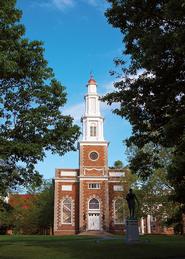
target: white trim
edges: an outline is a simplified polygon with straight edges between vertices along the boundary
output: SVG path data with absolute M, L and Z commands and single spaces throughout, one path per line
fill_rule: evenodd
M 77 176 L 77 172 L 73 171 L 65 171 L 61 170 L 60 173 L 61 177 L 64 176 Z
M 120 180 L 109 180 L 109 183 L 120 183 Z
M 62 185 L 61 188 L 62 186 L 61 190 L 64 191 L 72 191 L 72 185 Z
M 92 176 L 87 177 L 89 176 L 81 176 L 79 177 L 77 178 L 79 179 L 68 179 L 64 178 L 66 179 L 58 178 L 60 179 L 55 179 L 55 182 L 58 183 L 64 182 L 69 183 L 75 183 L 73 182 L 78 183 L 79 181 L 86 180 L 99 180 L 97 181 L 101 180 L 105 180 L 111 182 L 120 183 L 120 181 L 109 181 L 108 177 L 104 176 L 99 176 L 101 177 L 95 176 L 94 177 Z
M 85 180 L 99 180 L 97 181 L 102 180 L 107 180 L 108 182 L 108 178 L 106 177 L 101 177 L 103 176 L 99 177 L 95 176 L 96 177 L 88 176 L 90 177 L 84 176 L 86 177 L 81 176 L 83 177 L 79 177 L 79 179 L 80 181 Z
M 89 168 L 84 168 L 84 172 L 85 170 L 90 171 L 94 170 L 99 171 L 103 171 L 103 169 L 92 168 L 88 169 Z
M 101 217 L 100 209 L 88 209 L 88 214 L 91 213 L 99 213 Z
M 55 177 L 55 181 L 56 183 L 61 182 L 70 182 L 68 183 L 74 182 L 78 182 L 82 180 L 105 180 L 110 182 L 108 183 L 120 183 L 120 181 L 118 180 L 109 180 L 107 176 L 99 176 L 101 177 L 96 176 L 92 177 L 94 176 L 80 176 L 76 179 L 69 179 L 63 178 L 65 179 L 61 178 L 57 178 L 57 180 Z M 124 182 L 126 182 L 125 180 Z
M 61 178 L 59 179 L 55 179 L 55 182 L 70 182 L 68 183 L 73 182 L 78 182 L 78 179 L 65 179 L 67 178 L 63 179 Z
M 112 177 L 125 177 L 125 172 L 109 172 L 109 176 Z
M 121 192 L 125 190 L 124 189 L 123 185 L 113 185 L 113 191 Z
M 95 119 L 93 118 L 100 119 L 104 119 L 104 117 L 100 115 L 87 115 L 87 113 L 85 113 L 83 117 L 81 118 L 85 120 L 89 118 L 92 119 L 90 118 Z
M 100 142 L 102 141 L 96 141 L 96 143 L 94 142 L 89 142 L 83 141 L 85 142 L 79 142 L 79 145 L 82 146 L 87 146 L 85 145 L 92 146 L 107 146 L 108 144 L 108 142 L 102 142 L 104 141 Z
M 57 231 L 58 229 L 58 217 L 57 217 L 59 212 L 58 209 L 59 202 L 58 199 L 58 184 L 55 183 L 54 186 L 54 231 Z M 59 223 L 60 225 L 60 220 Z
M 84 166 L 83 169 L 84 171 L 86 168 L 86 170 L 90 170 L 94 169 L 98 170 L 102 170 L 106 167 L 104 166 L 98 166 L 94 167 L 91 165 L 92 166 L 86 165 L 88 166 Z M 90 169 L 87 168 L 92 168 Z M 98 169 L 99 168 L 101 169 Z

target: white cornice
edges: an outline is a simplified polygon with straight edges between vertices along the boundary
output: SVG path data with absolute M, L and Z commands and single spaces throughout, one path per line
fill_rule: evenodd
M 78 182 L 78 181 L 77 177 L 76 179 L 73 179 L 69 178 L 71 179 L 67 178 L 68 179 L 64 178 L 66 179 L 62 178 L 58 178 L 54 180 L 56 181 L 54 182 Z
M 93 119 L 91 118 L 99 119 L 103 119 L 104 121 L 104 117 L 100 115 L 92 115 L 84 114 L 82 117 L 82 119 Z
M 109 142 L 105 141 L 95 141 L 97 142 L 93 141 L 80 141 L 79 144 L 80 146 L 84 145 L 88 145 L 101 146 L 106 146 L 110 143 Z
M 87 177 L 89 176 L 80 176 L 79 179 L 80 181 L 89 180 L 103 180 L 104 182 L 104 180 L 108 181 L 108 177 L 100 176 L 102 177 L 94 176 L 95 177 L 91 176 Z

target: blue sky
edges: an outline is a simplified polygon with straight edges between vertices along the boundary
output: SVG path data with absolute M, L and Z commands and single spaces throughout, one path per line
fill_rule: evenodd
M 81 126 L 80 119 L 84 110 L 84 95 L 87 90 L 86 85 L 92 70 L 98 85 L 98 92 L 102 95 L 113 90 L 113 83 L 115 79 L 109 75 L 109 71 L 115 69 L 113 59 L 120 56 L 123 48 L 122 37 L 120 31 L 109 25 L 103 13 L 107 7 L 106 1 L 102 0 L 17 0 L 17 5 L 23 12 L 22 22 L 26 28 L 26 36 L 31 40 L 40 40 L 44 42 L 45 52 L 45 57 L 48 61 L 50 67 L 52 67 L 57 78 L 66 88 L 68 99 L 67 103 L 62 110 L 65 114 L 69 114 L 74 117 L 76 123 Z M 125 147 L 122 141 L 131 134 L 131 127 L 127 121 L 111 113 L 112 107 L 102 104 L 101 110 L 104 117 L 105 117 L 104 132 L 105 139 L 110 142 L 109 147 L 109 165 L 112 166 L 115 160 L 121 160 L 126 164 L 127 162 L 125 152 Z M 37 168 L 40 172 L 47 179 L 54 177 L 55 168 L 78 168 L 78 152 L 70 152 L 62 157 L 48 153 L 44 161 L 38 163 Z M 128 60 L 127 56 L 124 60 Z

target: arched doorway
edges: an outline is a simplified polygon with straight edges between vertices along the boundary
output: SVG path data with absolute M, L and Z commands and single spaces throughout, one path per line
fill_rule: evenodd
M 91 198 L 93 199 L 89 200 L 88 209 L 88 230 L 100 230 L 100 202 L 95 198 Z

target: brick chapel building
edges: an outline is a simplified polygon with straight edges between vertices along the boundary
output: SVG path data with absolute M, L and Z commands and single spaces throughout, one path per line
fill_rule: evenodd
M 56 169 L 55 180 L 54 233 L 56 235 L 61 235 L 74 234 L 86 231 L 100 231 L 119 232 L 124 230 L 125 215 L 124 214 L 124 197 L 127 190 L 126 179 L 127 170 L 108 169 L 108 143 L 104 138 L 104 133 L 103 129 L 104 119 L 101 114 L 100 109 L 100 99 L 97 90 L 97 85 L 95 80 L 92 77 L 88 82 L 87 86 L 88 90 L 85 96 L 85 110 L 82 118 L 83 130 L 83 134 L 82 139 L 79 143 L 79 169 Z

